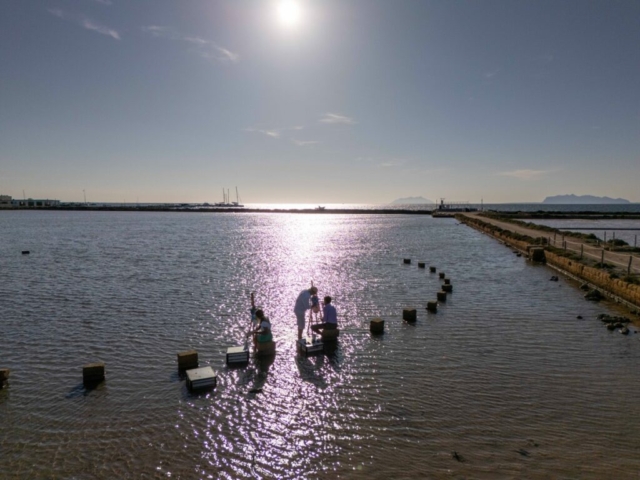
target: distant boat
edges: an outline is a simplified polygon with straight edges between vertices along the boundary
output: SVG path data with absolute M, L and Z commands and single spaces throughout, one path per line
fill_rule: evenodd
M 316 210 L 320 210 L 319 211 L 325 210 L 325 206 L 318 206 L 314 209 Z
M 216 203 L 212 206 L 216 207 L 237 208 L 242 208 L 245 206 L 239 203 L 239 199 L 238 190 L 236 186 L 236 202 L 229 202 L 230 195 L 229 190 L 225 191 L 223 187 L 223 202 Z

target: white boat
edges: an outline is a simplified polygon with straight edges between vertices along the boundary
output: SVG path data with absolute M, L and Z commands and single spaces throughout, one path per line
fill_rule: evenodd
M 229 190 L 225 191 L 223 187 L 223 202 L 216 203 L 212 206 L 216 207 L 237 208 L 242 208 L 245 206 L 239 203 L 239 199 L 238 190 L 236 186 L 236 202 L 229 202 L 230 195 Z

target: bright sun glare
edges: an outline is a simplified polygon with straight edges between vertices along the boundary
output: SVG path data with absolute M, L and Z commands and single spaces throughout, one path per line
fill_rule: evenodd
M 279 20 L 280 24 L 286 27 L 290 28 L 294 27 L 299 24 L 301 17 L 301 10 L 299 4 L 294 0 L 281 0 L 278 5 L 277 15 Z

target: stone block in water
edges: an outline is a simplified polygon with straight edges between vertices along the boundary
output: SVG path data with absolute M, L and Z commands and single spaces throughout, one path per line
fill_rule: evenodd
M 442 279 L 446 278 L 445 277 L 445 272 L 440 272 L 439 274 L 439 278 Z
M 105 379 L 105 362 L 97 362 L 89 364 L 83 366 L 83 381 L 85 384 L 89 383 L 99 383 Z
M 370 321 L 370 332 L 374 334 L 383 334 L 384 332 L 384 320 L 383 320 L 379 318 L 375 318 Z
M 0 384 L 1 384 L 9 378 L 10 370 L 8 369 L 0 369 Z
M 441 291 L 437 292 L 437 300 L 440 302 L 446 302 L 446 298 L 447 294 L 445 291 Z
M 435 273 L 436 271 L 436 267 L 432 266 L 430 266 L 429 269 L 431 273 Z
M 411 264 L 411 259 L 409 259 L 405 258 L 404 260 L 404 264 Z
M 417 313 L 416 309 L 415 309 L 405 308 L 407 309 L 403 309 L 403 320 L 404 320 L 408 322 L 413 322 L 417 321 Z
M 324 343 L 321 339 L 313 337 L 306 337 L 297 341 L 298 348 L 303 355 L 311 355 L 321 353 L 324 351 Z
M 425 264 L 426 266 L 425 262 L 418 262 L 418 268 L 425 268 Z
M 198 359 L 198 354 L 196 350 L 191 350 L 187 351 L 181 352 L 177 354 L 178 363 L 178 367 L 180 370 L 184 370 L 197 368 L 199 364 Z
M 237 346 L 233 347 L 228 347 L 226 355 L 226 361 L 227 365 L 238 365 L 245 364 L 249 362 L 249 351 L 242 346 Z
M 452 285 L 450 284 L 449 284 L 442 285 L 442 291 L 449 293 L 453 292 L 452 291 Z
M 214 388 L 217 383 L 217 375 L 210 366 L 186 370 L 187 380 L 187 386 L 190 391 Z
M 435 301 L 431 301 L 427 302 L 427 310 L 433 313 L 436 313 L 437 311 L 437 302 Z
M 450 284 L 451 280 L 448 278 L 444 278 L 443 280 L 445 285 L 446 285 Z

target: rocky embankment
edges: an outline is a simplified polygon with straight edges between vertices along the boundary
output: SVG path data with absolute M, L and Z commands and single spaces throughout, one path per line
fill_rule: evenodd
M 552 250 L 558 250 L 548 246 L 545 237 L 534 238 L 508 230 L 484 221 L 478 218 L 464 215 L 457 215 L 456 219 L 465 224 L 485 233 L 526 254 L 534 261 L 548 264 L 562 271 L 587 283 L 596 289 L 625 302 L 631 306 L 640 307 L 640 286 L 615 277 L 608 271 L 590 266 L 574 259 L 567 258 Z

